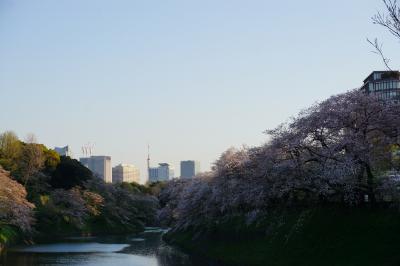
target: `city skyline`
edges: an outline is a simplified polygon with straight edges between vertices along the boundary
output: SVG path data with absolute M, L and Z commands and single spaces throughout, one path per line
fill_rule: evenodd
M 103 155 L 95 153 L 94 145 L 91 146 L 90 151 L 85 150 L 85 144 L 81 148 L 82 152 L 79 154 L 74 153 L 70 146 L 71 145 L 67 145 L 62 147 L 54 147 L 53 149 L 61 156 L 68 156 L 79 161 L 82 159 L 88 158 L 92 156 L 96 157 L 97 156 L 103 156 L 110 157 L 111 164 L 112 168 L 123 165 L 138 166 L 137 162 L 128 162 L 128 163 L 120 161 L 116 162 L 112 160 L 112 156 Z M 148 173 L 147 168 L 144 174 L 139 171 L 140 183 L 146 183 L 148 180 Z M 173 163 L 169 163 L 174 169 L 175 178 L 181 178 L 181 168 L 178 167 L 175 173 L 175 168 Z M 149 163 L 150 168 L 156 168 L 162 163 L 158 162 L 153 162 L 150 158 Z M 184 162 L 190 161 L 192 160 L 183 159 L 185 160 L 180 160 L 178 165 L 180 165 Z M 199 173 L 200 171 L 196 172 Z M 164 161 L 166 160 L 161 160 Z
M 362 85 L 362 81 L 371 71 L 385 68 L 365 39 L 377 37 L 382 41 L 384 50 L 389 57 L 396 54 L 397 43 L 385 32 L 371 22 L 371 17 L 383 4 L 376 1 L 337 1 L 333 2 L 309 1 L 280 3 L 265 1 L 253 1 L 245 6 L 239 1 L 203 1 L 199 3 L 183 3 L 176 1 L 155 4 L 150 2 L 120 1 L 111 4 L 107 1 L 79 1 L 79 8 L 67 1 L 42 1 L 41 5 L 28 1 L 5 1 L 0 4 L 0 36 L 8 42 L 0 42 L 0 88 L 3 110 L 17 110 L 11 117 L 7 111 L 0 113 L 0 131 L 12 130 L 22 139 L 30 132 L 35 133 L 39 142 L 51 147 L 69 145 L 76 156 L 80 154 L 80 146 L 89 141 L 96 144 L 95 154 L 108 154 L 117 162 L 132 163 L 138 166 L 143 177 L 146 172 L 147 143 L 151 144 L 151 160 L 153 164 L 166 161 L 174 165 L 179 174 L 179 161 L 187 159 L 199 160 L 205 172 L 222 152 L 232 146 L 259 145 L 268 139 L 262 132 L 276 126 L 315 102 Z M 398 65 L 398 58 L 391 58 L 392 66 Z
M 168 177 L 168 179 L 175 178 L 190 178 L 196 175 L 201 172 L 200 167 L 200 162 L 193 160 L 181 160 L 180 163 L 179 174 L 175 172 L 175 168 L 173 164 L 167 163 L 158 163 L 158 166 L 154 166 L 154 162 L 152 163 L 148 153 L 148 159 L 149 166 L 146 172 L 142 176 L 139 170 L 136 166 L 136 164 L 131 163 L 127 164 L 122 162 L 113 162 L 112 158 L 111 156 L 95 154 L 94 150 L 95 144 L 87 143 L 81 147 L 81 156 L 75 156 L 73 152 L 68 145 L 61 147 L 54 147 L 53 151 L 55 151 L 61 156 L 68 156 L 73 159 L 80 161 L 83 165 L 92 170 L 94 174 L 99 174 L 99 172 L 93 171 L 93 169 L 87 161 L 92 158 L 99 157 L 107 157 L 110 162 L 112 169 L 112 178 L 108 181 L 112 181 L 112 183 L 129 182 L 135 182 L 145 184 L 150 181 L 149 179 L 150 170 L 158 168 L 163 165 L 169 165 L 172 170 L 172 176 Z M 184 164 L 186 168 L 184 174 L 182 171 Z M 149 144 L 148 146 L 148 152 L 149 150 Z

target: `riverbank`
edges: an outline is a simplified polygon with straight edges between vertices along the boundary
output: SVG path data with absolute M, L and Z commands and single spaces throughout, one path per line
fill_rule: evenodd
M 176 233 L 172 232 L 167 233 L 164 238 L 167 242 L 178 246 L 184 250 L 193 254 L 207 257 L 227 265 L 267 265 L 271 266 L 290 265 L 338 265 L 342 266 L 373 265 L 399 265 L 400 261 L 400 214 L 397 210 L 370 208 L 353 208 L 319 207 L 314 209 L 294 210 L 271 214 L 270 218 L 258 226 L 247 227 L 234 222 L 228 223 L 215 228 L 206 234 L 190 231 Z
M 60 240 L 70 238 L 79 238 L 100 237 L 112 235 L 117 236 L 132 235 L 142 233 L 146 230 L 146 227 L 139 227 L 132 230 L 113 230 L 109 228 L 97 226 L 95 230 L 75 230 L 74 228 L 60 227 L 64 230 L 51 231 L 45 232 L 47 231 L 41 231 L 37 233 L 34 237 L 32 241 L 34 243 L 42 243 L 51 242 L 55 240 Z

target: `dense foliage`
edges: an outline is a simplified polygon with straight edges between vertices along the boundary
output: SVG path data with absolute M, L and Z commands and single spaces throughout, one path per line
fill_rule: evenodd
M 76 186 L 81 186 L 90 179 L 91 179 L 92 175 L 91 171 L 76 160 L 66 156 L 62 156 L 60 162 L 56 167 L 51 177 L 50 184 L 55 188 L 59 188 L 70 189 Z
M 34 220 L 33 215 L 33 211 L 34 205 L 26 200 L 26 190 L 21 184 L 11 179 L 9 173 L 0 167 L 0 245 L 9 242 L 18 232 L 30 235 L 33 229 L 32 226 Z
M 368 204 L 389 203 L 393 204 L 399 202 L 399 161 L 398 154 L 399 148 L 400 106 L 392 102 L 384 102 L 356 90 L 334 96 L 300 113 L 297 117 L 273 130 L 266 131 L 270 138 L 266 144 L 260 147 L 226 150 L 215 163 L 212 171 L 190 180 L 177 180 L 169 182 L 159 196 L 162 208 L 159 214 L 160 221 L 173 227 L 173 231 L 184 231 L 188 229 L 202 231 L 211 230 L 221 224 L 234 219 L 243 221 L 244 225 L 255 224 L 268 217 L 269 213 L 278 207 L 303 206 L 331 203 L 355 206 Z
M 129 232 L 142 230 L 145 225 L 154 223 L 158 206 L 158 199 L 150 194 L 150 189 L 138 184 L 107 184 L 93 176 L 92 172 L 77 161 L 69 157 L 60 157 L 55 151 L 48 149 L 43 145 L 35 143 L 34 136 L 24 142 L 20 141 L 13 132 L 4 132 L 0 137 L 0 168 L 0 191 L 0 244 L 11 238 L 21 237 L 26 239 L 48 235 L 59 236 L 70 234 L 96 234 Z M 5 172 L 3 168 L 12 173 Z

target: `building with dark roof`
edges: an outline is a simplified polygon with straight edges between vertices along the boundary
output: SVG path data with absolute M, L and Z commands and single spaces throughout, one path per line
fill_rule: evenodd
M 368 94 L 372 94 L 376 95 L 379 99 L 386 100 L 391 100 L 400 101 L 400 71 L 374 71 L 365 79 L 361 90 Z

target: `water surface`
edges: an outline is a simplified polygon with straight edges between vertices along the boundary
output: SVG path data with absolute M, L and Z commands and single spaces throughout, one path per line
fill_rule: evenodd
M 119 237 L 70 237 L 56 243 L 50 243 L 27 246 L 18 246 L 8 250 L 0 261 L 0 265 L 11 266 L 26 266 L 30 265 L 35 266 L 75 266 L 79 265 L 88 266 L 123 266 L 192 266 L 196 264 L 189 256 L 163 242 L 161 238 L 163 231 L 157 228 L 150 228 L 141 234 Z

